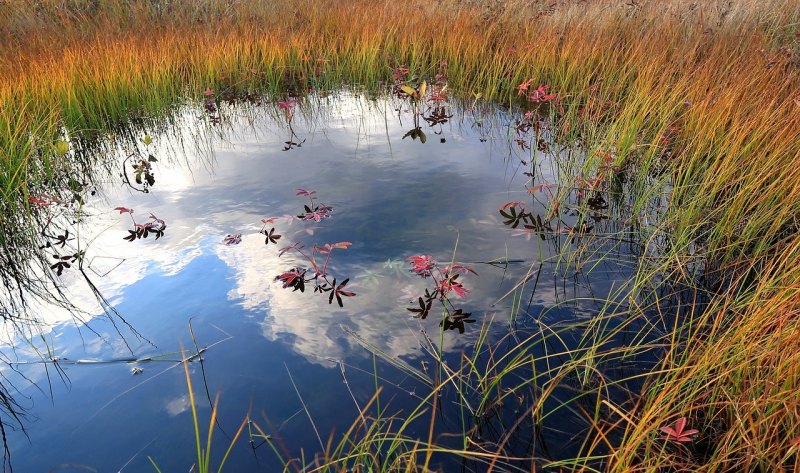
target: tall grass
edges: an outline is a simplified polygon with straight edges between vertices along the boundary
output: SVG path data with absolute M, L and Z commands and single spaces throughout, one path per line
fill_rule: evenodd
M 774 471 L 798 469 L 800 442 L 797 327 L 800 301 L 800 118 L 800 4 L 793 0 L 725 2 L 652 1 L 538 2 L 407 1 L 401 4 L 383 2 L 213 0 L 191 3 L 165 0 L 151 2 L 55 0 L 7 0 L 0 11 L 0 138 L 3 274 L 26 274 L 25 262 L 38 256 L 25 253 L 34 239 L 28 197 L 51 187 L 76 162 L 56 151 L 55 141 L 68 138 L 73 144 L 122 129 L 125 124 L 164 115 L 187 99 L 198 99 L 208 87 L 220 94 L 248 91 L 276 97 L 350 85 L 375 93 L 401 64 L 411 70 L 412 84 L 443 72 L 451 89 L 466 98 L 474 94 L 508 104 L 519 100 L 515 86 L 528 79 L 550 86 L 560 97 L 551 109 L 555 138 L 567 142 L 578 139 L 590 149 L 586 172 L 601 173 L 602 160 L 593 156 L 611 155 L 613 169 L 627 171 L 641 195 L 652 195 L 648 178 L 664 176 L 671 190 L 667 213 L 655 231 L 639 224 L 641 201 L 633 202 L 630 223 L 663 250 L 641 259 L 633 292 L 646 293 L 664 279 L 710 292 L 712 302 L 677 313 L 662 340 L 668 348 L 633 405 L 617 406 L 597 392 L 597 408 L 587 417 L 592 429 L 580 457 L 563 464 L 587 469 L 587 459 L 603 458 L 603 469 L 616 471 L 676 469 L 718 471 Z M 660 440 L 656 430 L 684 416 L 702 433 L 692 447 L 675 446 Z M 591 372 L 607 327 L 601 314 L 594 324 L 601 335 L 572 357 L 571 367 Z M 620 442 L 611 441 L 610 431 L 622 431 Z M 658 308 L 663 301 L 655 298 L 649 308 Z M 601 411 L 615 414 L 603 421 Z
M 206 473 L 221 472 L 235 444 L 244 430 L 245 426 L 249 425 L 249 419 L 245 417 L 230 440 L 226 450 L 219 462 L 219 466 L 214 469 L 211 456 L 213 434 L 217 418 L 219 402 L 219 394 L 215 400 L 211 411 L 207 433 L 205 447 L 202 444 L 201 428 L 197 410 L 197 402 L 195 397 L 188 366 L 187 360 L 191 360 L 184 355 L 184 361 L 180 362 L 183 366 L 189 397 L 189 404 L 191 409 L 195 440 L 195 446 L 197 457 L 197 461 L 189 470 L 201 473 Z M 157 472 L 161 473 L 161 470 L 154 459 L 148 456 L 148 460 Z M 182 351 L 182 356 L 186 353 Z

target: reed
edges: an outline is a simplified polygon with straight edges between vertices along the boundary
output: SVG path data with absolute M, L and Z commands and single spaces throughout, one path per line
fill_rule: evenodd
M 197 409 L 198 404 L 195 397 L 188 365 L 193 356 L 186 356 L 186 352 L 182 351 L 183 361 L 179 362 L 183 365 L 192 417 L 195 439 L 195 445 L 197 461 L 190 469 L 199 473 L 221 472 L 234 446 L 245 428 L 250 422 L 247 416 L 243 419 L 227 446 L 226 450 L 219 462 L 219 466 L 214 468 L 211 455 L 213 434 L 216 425 L 219 403 L 219 394 L 216 398 L 212 406 L 206 438 L 205 448 L 202 444 L 201 427 Z M 148 455 L 148 460 L 156 472 L 162 473 L 156 461 Z

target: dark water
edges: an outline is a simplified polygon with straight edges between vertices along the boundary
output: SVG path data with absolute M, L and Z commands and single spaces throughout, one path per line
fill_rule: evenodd
M 130 159 L 126 164 L 131 187 L 116 172 L 88 203 L 82 223 L 75 225 L 69 245 L 82 245 L 92 281 L 125 320 L 95 317 L 85 325 L 74 322 L 66 312 L 44 307 L 41 313 L 48 322 L 41 336 L 2 350 L 17 372 L 2 367 L 18 402 L 26 410 L 25 431 L 8 434 L 15 471 L 153 471 L 146 457 L 152 456 L 163 471 L 188 471 L 195 460 L 192 420 L 183 366 L 176 361 L 204 346 L 203 363 L 188 363 L 204 433 L 207 428 L 211 398 L 221 395 L 212 458 L 220 458 L 237 427 L 247 414 L 286 445 L 285 457 L 322 450 L 303 404 L 325 442 L 331 431 L 345 431 L 380 383 L 394 413 L 417 405 L 430 387 L 384 360 L 393 357 L 432 377 L 431 343 L 453 365 L 474 344 L 482 324 L 492 321 L 489 338 L 494 341 L 523 326 L 532 332 L 561 323 L 578 324 L 598 313 L 611 293 L 624 287 L 636 263 L 637 246 L 620 237 L 620 225 L 600 203 L 585 233 L 569 232 L 582 215 L 559 208 L 563 227 L 551 228 L 546 241 L 534 230 L 505 226 L 498 209 L 508 201 L 524 201 L 528 210 L 543 217 L 550 212 L 547 188 L 528 190 L 538 184 L 564 184 L 583 158 L 578 148 L 550 142 L 550 150 L 539 151 L 532 131 L 516 130 L 522 115 L 499 110 L 462 107 L 443 125 L 421 123 L 427 142 L 402 137 L 414 124 L 403 102 L 344 95 L 295 107 L 291 131 L 283 110 L 271 108 L 233 109 L 222 123 L 210 125 L 202 110 L 186 109 L 174 127 L 152 135 L 152 145 L 138 145 L 137 156 L 152 154 L 155 182 L 148 193 L 138 192 Z M 427 319 L 413 318 L 409 309 L 433 282 L 411 273 L 408 256 L 429 254 L 443 266 L 458 260 L 478 273 L 459 276 L 469 293 L 460 298 L 451 291 L 452 308 L 473 314 L 464 332 L 440 330 L 441 306 L 436 300 Z M 282 286 L 275 276 L 309 263 L 293 251 L 279 257 L 279 248 L 300 242 L 306 246 L 351 242 L 350 248 L 334 250 L 327 273 L 357 295 L 329 304 L 329 293 L 317 294 L 309 281 L 303 293 Z M 226 465 L 225 471 L 276 471 L 280 466 L 267 444 L 253 449 L 246 430 Z M 569 452 L 568 440 L 581 424 L 565 414 L 553 418 L 558 427 L 533 451 L 555 457 Z M 123 241 L 132 225 L 128 214 L 112 210 L 118 206 L 134 209 L 133 218 L 144 224 L 151 212 L 168 225 L 163 237 Z M 73 302 L 99 314 L 98 303 L 81 276 L 67 268 L 61 278 Z M 310 201 L 296 189 L 316 190 L 317 201 L 334 209 L 320 222 L 296 218 Z M 460 429 L 460 420 L 445 408 L 438 423 L 441 432 Z M 265 245 L 261 219 L 280 217 L 265 227 L 282 238 Z M 560 341 L 578 345 L 580 335 L 563 334 Z M 226 245 L 224 237 L 241 233 L 241 243 Z M 121 144 L 116 163 L 134 150 Z M 427 436 L 427 423 L 421 424 L 418 436 Z M 533 144 L 529 151 L 516 138 Z

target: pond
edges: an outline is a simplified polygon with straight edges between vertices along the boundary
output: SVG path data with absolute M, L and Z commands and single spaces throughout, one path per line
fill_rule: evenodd
M 7 433 L 12 462 L 17 471 L 154 471 L 148 456 L 164 471 L 187 471 L 196 459 L 191 403 L 184 368 L 188 367 L 202 432 L 207 429 L 214 399 L 220 395 L 211 456 L 218 462 L 246 415 L 251 416 L 225 465 L 225 471 L 278 471 L 290 457 L 309 464 L 334 432 L 335 442 L 361 415 L 404 418 L 421 404 L 429 407 L 402 435 L 426 439 L 434 410 L 436 443 L 462 448 L 464 433 L 477 445 L 491 445 L 509 455 L 556 459 L 576 454 L 589 421 L 577 407 L 559 408 L 561 401 L 603 387 L 605 393 L 621 402 L 658 357 L 653 350 L 632 354 L 618 348 L 651 335 L 642 319 L 625 323 L 632 277 L 642 256 L 653 250 L 635 236 L 664 208 L 661 194 L 633 211 L 621 172 L 618 189 L 608 189 L 585 171 L 588 157 L 581 143 L 558 143 L 545 117 L 480 102 L 427 104 L 417 116 L 410 102 L 397 97 L 371 98 L 346 92 L 259 105 L 183 106 L 168 123 L 131 132 L 135 139 L 108 136 L 100 158 L 112 172 L 89 178 L 78 217 L 44 198 L 39 206 L 54 217 L 42 232 L 45 251 L 53 251 L 63 290 L 71 302 L 88 313 L 80 323 L 72 310 L 40 305 L 38 330 L 24 334 L 10 329 L 3 350 L 5 385 L 22 412 L 21 429 Z M 600 339 L 616 353 L 573 368 L 576 375 L 559 379 L 542 413 L 533 421 L 526 410 L 556 377 L 557 369 Z M 480 392 L 479 372 L 491 379 L 516 352 L 532 356 L 534 363 L 510 366 L 505 381 Z M 437 454 L 430 465 L 472 471 L 483 469 L 481 460 L 465 463 Z M 475 362 L 474 372 L 452 375 L 466 366 L 462 354 Z M 270 435 L 270 444 L 256 434 L 256 424 Z M 554 205 L 557 194 L 571 203 L 567 208 Z M 507 461 L 506 468 L 525 468 L 525 462 Z M 76 269 L 78 251 L 88 280 Z

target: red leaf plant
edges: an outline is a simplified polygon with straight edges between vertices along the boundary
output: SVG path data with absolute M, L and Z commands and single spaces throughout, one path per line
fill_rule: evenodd
M 278 101 L 277 104 L 278 108 L 285 111 L 290 120 L 292 115 L 292 110 L 298 102 L 295 100 L 290 98 L 290 99 Z
M 305 140 L 306 139 L 300 140 L 293 128 L 292 123 L 294 116 L 295 107 L 298 105 L 298 101 L 292 98 L 288 98 L 284 100 L 277 101 L 277 107 L 285 114 L 287 121 L 289 133 L 289 139 L 283 143 L 286 145 L 283 147 L 283 151 L 287 151 L 301 147 Z
M 149 221 L 145 223 L 137 223 L 133 216 L 134 210 L 126 207 L 117 207 L 113 209 L 120 212 L 120 214 L 126 213 L 130 216 L 133 226 L 133 230 L 128 230 L 128 235 L 122 239 L 132 242 L 138 239 L 147 238 L 149 234 L 155 235 L 156 240 L 163 236 L 167 226 L 166 222 L 162 219 L 159 218 L 152 213 L 149 214 Z
M 456 330 L 464 334 L 464 323 L 473 323 L 474 319 L 469 319 L 470 313 L 464 313 L 462 309 L 454 307 L 448 295 L 454 293 L 461 298 L 465 298 L 470 291 L 458 280 L 461 275 L 469 273 L 478 274 L 468 266 L 458 263 L 441 267 L 431 255 L 414 255 L 407 258 L 411 265 L 411 272 L 425 279 L 430 278 L 433 284 L 433 288 L 426 288 L 423 296 L 418 297 L 415 306 L 407 309 L 415 318 L 424 319 L 429 315 L 432 308 L 433 301 L 438 299 L 443 306 L 445 317 L 439 325 L 445 330 Z
M 346 278 L 337 284 L 337 278 L 330 278 L 328 271 L 332 254 L 336 250 L 346 250 L 353 244 L 347 241 L 314 245 L 307 248 L 300 242 L 296 242 L 279 250 L 278 254 L 279 258 L 291 251 L 306 260 L 309 267 L 295 267 L 278 275 L 275 279 L 281 282 L 284 288 L 290 288 L 294 291 L 305 292 L 306 283 L 312 283 L 315 293 L 328 293 L 329 305 L 335 300 L 339 306 L 343 306 L 342 298 L 356 296 L 354 292 L 344 289 L 350 278 Z M 304 212 L 294 217 L 301 221 L 313 220 L 317 222 L 330 217 L 334 207 L 318 202 L 317 191 L 298 188 L 295 192 L 296 196 L 309 198 L 309 203 L 304 206 Z M 276 222 L 279 217 L 262 218 L 263 226 L 260 233 L 266 235 L 265 244 L 276 243 L 282 236 L 275 233 L 275 227 L 268 230 L 268 226 Z
M 666 435 L 661 439 L 684 443 L 685 442 L 690 442 L 693 440 L 692 436 L 699 433 L 699 431 L 695 429 L 686 429 L 687 423 L 687 417 L 682 417 L 677 420 L 673 426 L 664 426 L 659 429 Z
M 436 267 L 437 262 L 429 255 L 417 255 L 407 258 L 411 263 L 411 271 L 420 276 L 426 278 L 432 275 L 431 271 Z
M 60 202 L 59 200 L 53 197 L 43 194 L 39 194 L 36 196 L 30 196 L 29 200 L 31 203 L 39 206 L 45 208 L 49 207 Z
M 238 233 L 239 234 L 229 234 L 224 237 L 223 242 L 227 245 L 237 245 L 241 243 L 242 239 L 242 234 Z
M 431 277 L 434 285 L 433 298 L 438 297 L 443 302 L 451 291 L 456 293 L 460 297 L 465 297 L 469 290 L 465 288 L 461 282 L 457 280 L 460 275 L 468 273 L 477 274 L 473 269 L 468 266 L 459 263 L 455 263 L 451 265 L 440 267 L 435 259 L 430 255 L 416 255 L 406 258 L 411 264 L 411 271 L 423 278 Z
M 393 79 L 397 82 L 404 82 L 408 78 L 409 72 L 409 68 L 404 65 L 395 67 L 392 71 L 393 75 Z
M 550 86 L 545 84 L 540 84 L 536 89 L 531 89 L 531 86 L 533 79 L 529 79 L 521 83 L 517 87 L 518 95 L 525 96 L 530 102 L 539 103 L 544 103 L 549 102 L 557 98 L 557 95 L 552 93 L 548 93 Z
M 540 85 L 538 88 L 530 92 L 527 97 L 529 101 L 539 103 L 544 103 L 549 102 L 553 100 L 557 97 L 556 94 L 548 93 L 549 85 Z
M 528 91 L 529 88 L 533 80 L 534 79 L 530 79 L 521 83 L 517 86 L 518 95 L 527 95 Z

